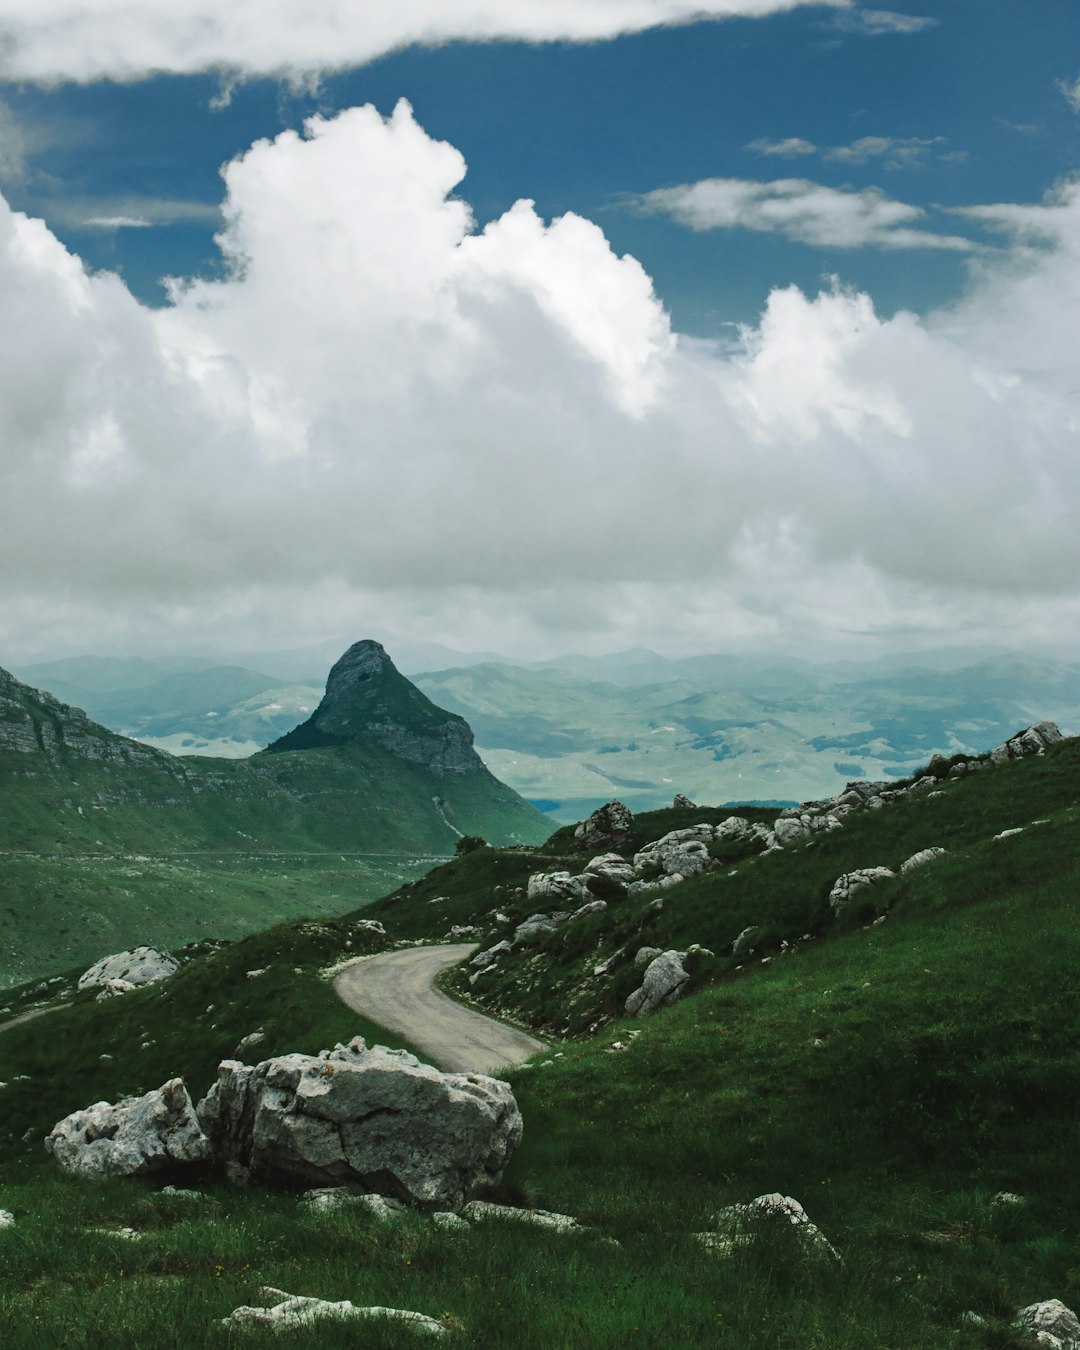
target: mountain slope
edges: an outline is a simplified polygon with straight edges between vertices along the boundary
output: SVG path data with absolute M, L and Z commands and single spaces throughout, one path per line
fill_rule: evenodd
M 260 870 L 259 858 L 288 854 L 387 855 L 406 861 L 415 875 L 418 855 L 447 856 L 462 835 L 479 835 L 504 844 L 541 840 L 549 831 L 548 820 L 490 774 L 471 748 L 471 733 L 462 719 L 438 709 L 401 677 L 378 644 L 358 643 L 336 664 L 317 715 L 327 730 L 299 737 L 309 749 L 283 745 L 245 760 L 179 758 L 112 733 L 75 709 L 0 672 L 0 850 L 19 857 L 6 882 L 0 926 L 7 955 L 0 959 L 0 983 L 10 981 L 12 960 L 21 971 L 59 926 L 50 898 L 64 874 L 57 860 L 75 855 L 104 865 L 101 885 L 130 897 L 132 932 L 117 931 L 114 943 L 198 937 L 241 923 L 249 929 L 258 919 L 257 884 L 210 886 L 204 876 L 190 882 L 205 898 L 191 909 L 191 928 L 157 933 L 154 914 L 169 904 L 164 884 L 121 881 L 114 870 L 165 855 L 173 866 L 199 854 L 223 855 L 234 879 Z M 322 907 L 318 894 L 270 909 L 277 915 Z M 350 890 L 359 899 L 379 893 L 363 880 Z M 78 918 L 64 906 L 63 925 L 78 932 Z M 71 960 L 82 949 L 74 938 L 61 949 Z M 102 953 L 88 945 L 87 959 Z M 47 960 L 54 970 L 61 951 Z
M 208 1200 L 178 1199 L 141 1182 L 89 1184 L 58 1176 L 39 1139 L 67 1110 L 155 1087 L 178 1072 L 198 1097 L 242 1038 L 259 1027 L 265 1037 L 250 1058 L 321 1049 L 358 1029 L 320 973 L 343 956 L 386 944 L 359 924 L 372 910 L 331 923 L 286 925 L 193 961 L 170 980 L 104 1004 L 85 1002 L 0 1035 L 0 1078 L 8 1082 L 0 1125 L 0 1202 L 16 1214 L 5 1271 L 9 1335 L 32 1350 L 63 1343 L 77 1325 L 118 1346 L 142 1345 L 148 1320 L 169 1299 L 163 1346 L 220 1344 L 220 1320 L 236 1305 L 258 1303 L 263 1284 L 333 1300 L 411 1308 L 448 1320 L 463 1345 L 512 1350 L 524 1344 L 612 1349 L 646 1340 L 707 1350 L 1001 1350 L 1026 1344 L 1008 1328 L 1018 1308 L 1049 1297 L 1080 1305 L 1080 1183 L 1074 1163 L 1080 1144 L 1080 1064 L 1075 1035 L 1080 839 L 1075 801 L 1080 742 L 1067 742 L 1037 757 L 942 782 L 939 791 L 868 811 L 792 850 L 756 857 L 665 890 L 660 911 L 647 896 L 611 902 L 606 930 L 594 915 L 517 945 L 515 979 L 542 986 L 539 1023 L 566 1024 L 587 981 L 614 1024 L 566 1041 L 510 1076 L 526 1127 L 498 1200 L 573 1214 L 597 1233 L 557 1233 L 495 1222 L 449 1233 L 418 1214 L 385 1226 L 357 1209 L 317 1215 L 291 1195 L 204 1182 Z M 439 940 L 450 924 L 522 911 L 510 892 L 536 869 L 582 862 L 563 833 L 542 854 L 479 849 L 387 899 L 380 914 L 392 938 Z M 834 869 L 897 860 L 917 845 L 946 840 L 949 857 L 890 885 L 880 926 L 857 913 L 781 957 L 780 936 L 819 914 Z M 775 1190 L 796 1197 L 843 1259 L 821 1266 L 780 1235 L 725 1253 L 694 1240 L 723 1208 Z M 635 976 L 636 943 L 684 941 L 691 935 L 719 953 L 695 971 L 682 1001 L 645 1019 L 620 1014 L 621 980 Z M 775 924 L 763 947 L 773 960 L 729 964 L 723 946 L 746 910 Z M 328 1325 L 297 1336 L 320 1347 L 355 1344 L 355 1329 Z M 637 820 L 639 843 L 696 817 L 671 812 Z M 590 974 L 624 916 L 623 949 L 607 977 Z M 128 1242 L 99 1230 L 124 1226 L 144 1235 Z M 372 1343 L 404 1347 L 411 1330 Z M 577 950 L 572 928 L 592 924 Z

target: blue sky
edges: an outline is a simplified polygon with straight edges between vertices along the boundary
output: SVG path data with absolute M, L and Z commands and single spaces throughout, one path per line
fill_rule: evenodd
M 872 292 L 879 309 L 927 308 L 954 297 L 965 283 L 967 255 L 920 248 L 822 247 L 739 229 L 692 233 L 668 218 L 635 212 L 629 200 L 659 188 L 716 177 L 750 180 L 806 179 L 841 190 L 871 188 L 926 210 L 928 232 L 961 233 L 991 247 L 1000 240 L 949 215 L 948 208 L 994 202 L 1035 202 L 1080 160 L 1080 122 L 1059 86 L 1080 77 L 1080 18 L 1071 0 L 1003 0 L 977 7 L 965 0 L 906 6 L 891 25 L 814 5 L 763 18 L 738 18 L 651 30 L 597 43 L 462 43 L 406 49 L 345 73 L 321 75 L 316 93 L 290 90 L 280 79 L 252 78 L 234 88 L 227 107 L 214 108 L 222 79 L 210 74 L 42 88 L 8 84 L 0 93 L 32 145 L 27 180 L 10 186 L 9 200 L 37 212 L 93 267 L 119 269 L 141 299 L 161 303 L 160 276 L 210 274 L 220 263 L 213 241 L 222 189 L 218 169 L 257 139 L 302 126 L 303 118 L 371 101 L 386 114 L 405 96 L 428 132 L 459 147 L 470 167 L 463 189 L 482 224 L 526 196 L 547 219 L 572 209 L 598 221 L 616 249 L 642 259 L 681 331 L 706 335 L 757 316 L 771 286 L 791 282 L 813 289 L 827 273 Z M 118 213 L 120 204 L 135 218 L 166 219 L 151 229 L 86 227 L 79 222 Z M 169 220 L 169 201 L 203 209 L 194 219 Z M 798 154 L 774 152 L 794 139 L 805 143 Z
M 380 0 L 303 5 L 293 0 L 145 0 L 0 0 L 0 292 L 7 320 L 0 342 L 0 646 L 21 656 L 233 642 L 277 647 L 332 635 L 421 638 L 530 655 L 647 645 L 671 652 L 760 649 L 866 656 L 921 645 L 1075 647 L 1080 615 L 1080 414 L 1074 352 L 1080 349 L 1080 28 L 1075 0 L 920 0 L 897 11 L 843 0 Z M 716 18 L 670 24 L 699 8 Z

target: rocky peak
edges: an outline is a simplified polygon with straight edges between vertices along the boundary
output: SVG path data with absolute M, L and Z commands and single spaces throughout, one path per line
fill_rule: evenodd
M 440 773 L 469 773 L 482 766 L 473 749 L 473 735 L 465 720 L 438 707 L 398 671 L 380 643 L 365 639 L 352 645 L 329 671 L 325 695 L 312 717 L 268 748 L 272 752 L 319 748 L 370 740 L 396 756 Z

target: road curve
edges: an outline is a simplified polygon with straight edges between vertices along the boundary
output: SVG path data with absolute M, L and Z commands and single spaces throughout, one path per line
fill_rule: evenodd
M 477 949 L 473 943 L 409 948 L 358 959 L 339 973 L 332 984 L 337 994 L 351 1009 L 407 1039 L 433 1064 L 444 1071 L 494 1073 L 521 1063 L 545 1047 L 546 1043 L 452 1001 L 434 987 L 435 977 L 443 970 L 462 962 Z

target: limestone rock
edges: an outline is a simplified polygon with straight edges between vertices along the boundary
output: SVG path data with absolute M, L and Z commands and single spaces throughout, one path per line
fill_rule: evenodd
M 587 886 L 586 878 L 572 875 L 565 871 L 550 873 L 536 873 L 531 875 L 528 882 L 527 897 L 530 901 L 539 901 L 552 900 L 577 904 L 586 898 Z
M 840 1261 L 839 1255 L 817 1227 L 808 1217 L 800 1203 L 791 1197 L 771 1192 L 756 1198 L 747 1204 L 737 1204 L 722 1211 L 714 1218 L 714 1232 L 697 1235 L 710 1248 L 726 1253 L 755 1240 L 758 1236 L 775 1229 L 793 1234 L 800 1250 L 806 1255 Z
M 554 931 L 559 925 L 560 920 L 553 914 L 538 913 L 529 916 L 516 927 L 513 939 L 515 943 L 538 932 Z
M 15 1222 L 13 1214 L 9 1210 L 0 1209 L 0 1229 L 11 1227 Z
M 736 958 L 753 954 L 755 940 L 761 931 L 760 927 L 750 926 L 743 930 L 735 939 L 732 945 L 732 956 Z
M 990 759 L 993 765 L 999 765 L 1013 759 L 1018 759 L 1041 753 L 1047 747 L 1060 743 L 1064 738 L 1058 727 L 1053 722 L 1042 720 L 1017 734 L 990 752 Z
M 887 868 L 876 867 L 857 870 L 840 876 L 833 885 L 829 897 L 829 903 L 834 915 L 839 915 L 859 891 L 895 877 L 896 874 Z
M 906 875 L 934 861 L 938 858 L 945 855 L 947 850 L 941 847 L 931 847 L 917 852 L 903 862 L 900 867 L 900 875 Z
M 597 899 L 589 902 L 583 905 L 570 916 L 570 922 L 575 920 L 606 911 L 608 907 L 608 903 L 604 900 Z
M 1013 1325 L 1035 1345 L 1051 1350 L 1080 1350 L 1080 1321 L 1072 1310 L 1055 1298 L 1027 1306 L 1018 1313 Z
M 148 984 L 166 978 L 179 968 L 179 963 L 167 953 L 149 946 L 140 946 L 131 950 L 115 954 L 101 959 L 84 972 L 78 981 L 77 988 L 81 991 L 100 987 L 111 981 L 124 981 L 133 986 Z
M 103 1101 L 69 1115 L 54 1126 L 44 1145 L 65 1171 L 85 1176 L 141 1176 L 207 1160 L 211 1157 L 210 1143 L 200 1126 L 183 1080 L 176 1078 L 140 1097 L 122 1099 L 115 1105 Z
M 511 952 L 512 947 L 509 941 L 503 940 L 491 948 L 476 954 L 470 962 L 471 966 L 479 970 L 485 969 L 493 964 L 502 956 Z
M 383 1307 L 358 1307 L 347 1300 L 332 1302 L 316 1298 L 291 1295 L 271 1287 L 265 1287 L 260 1291 L 264 1298 L 278 1301 L 268 1307 L 240 1306 L 222 1324 L 227 1327 L 259 1327 L 278 1334 L 306 1329 L 321 1321 L 341 1322 L 378 1319 L 398 1322 L 420 1332 L 433 1335 L 448 1335 L 448 1328 L 437 1320 L 420 1313 Z
M 625 1012 L 631 1016 L 646 1016 L 663 1006 L 678 1001 L 690 976 L 682 965 L 682 954 L 670 949 L 652 960 L 645 970 L 642 986 L 628 997 L 625 1004 Z
M 621 899 L 626 895 L 628 887 L 637 877 L 632 865 L 616 853 L 607 853 L 594 858 L 587 864 L 581 879 L 586 885 L 590 893 L 598 898 L 609 900 Z
M 473 1201 L 464 1207 L 462 1214 L 465 1219 L 475 1221 L 499 1220 L 524 1224 L 560 1232 L 584 1232 L 589 1231 L 571 1216 L 542 1210 L 529 1210 L 483 1201 Z
M 690 877 L 708 870 L 712 864 L 707 845 L 713 838 L 713 826 L 703 825 L 684 830 L 672 831 L 647 846 L 635 855 L 633 867 L 638 875 L 660 872 L 668 876 Z
M 353 1207 L 365 1210 L 380 1221 L 391 1221 L 406 1212 L 406 1207 L 400 1202 L 378 1194 L 354 1192 L 348 1186 L 318 1188 L 305 1192 L 303 1202 L 314 1210 L 331 1210 L 343 1207 Z
M 403 1051 L 368 1046 L 361 1037 L 316 1057 L 292 1053 L 251 1066 L 224 1060 L 216 1084 L 198 1106 L 198 1118 L 220 1157 L 258 1178 L 294 1178 L 325 1185 L 348 1183 L 428 1209 L 458 1209 L 480 1188 L 495 1183 L 522 1136 L 522 1118 L 508 1084 L 479 1074 L 444 1074 Z
M 594 811 L 574 832 L 579 845 L 592 854 L 622 849 L 630 839 L 633 829 L 633 816 L 627 807 L 618 800 L 612 800 Z
M 780 817 L 774 822 L 773 833 L 777 846 L 784 848 L 794 845 L 809 837 L 811 833 L 810 824 L 799 817 Z
M 94 1001 L 105 1001 L 132 991 L 138 986 L 134 982 L 121 979 L 108 979 L 102 983 Z
M 674 797 L 673 804 L 673 809 L 694 809 L 696 804 L 683 794 L 679 793 Z
M 650 946 L 643 946 L 635 953 L 634 962 L 635 967 L 642 968 L 649 964 L 658 957 L 663 954 L 662 949 Z

